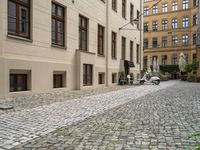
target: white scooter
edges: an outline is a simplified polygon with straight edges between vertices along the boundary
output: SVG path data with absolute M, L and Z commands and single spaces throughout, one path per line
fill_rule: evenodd
M 151 73 L 145 72 L 144 76 L 140 79 L 140 83 L 142 86 L 145 82 L 150 83 L 157 85 L 161 84 L 160 83 L 160 78 L 156 76 L 152 76 Z

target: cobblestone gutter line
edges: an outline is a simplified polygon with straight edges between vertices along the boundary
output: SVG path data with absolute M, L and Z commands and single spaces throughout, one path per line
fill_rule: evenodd
M 112 92 L 82 98 L 71 100 L 64 102 L 60 102 L 52 104 L 47 106 L 43 106 L 31 109 L 24 110 L 7 114 L 0 115 L 0 148 L 10 149 L 11 148 L 24 143 L 28 141 L 37 137 L 45 135 L 57 129 L 85 119 L 90 116 L 103 113 L 105 111 L 138 98 L 157 91 L 174 85 L 177 82 L 168 81 L 170 82 L 165 82 L 161 84 L 161 86 L 146 85 Z

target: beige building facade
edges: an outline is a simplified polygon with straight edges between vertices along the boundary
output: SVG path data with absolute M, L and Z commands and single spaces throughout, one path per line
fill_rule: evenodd
M 0 90 L 0 98 L 39 93 L 49 92 L 57 90 L 69 90 L 89 88 L 104 86 L 110 86 L 118 84 L 118 73 L 124 70 L 124 60 L 134 62 L 135 67 L 130 67 L 130 73 L 134 73 L 136 76 L 140 69 L 141 59 L 144 56 L 140 50 L 140 32 L 137 25 L 128 22 L 138 17 L 141 8 L 139 3 L 133 0 L 109 0 L 105 1 L 101 0 L 70 0 L 66 1 L 60 0 L 24 0 L 1 0 L 0 3 Z M 128 23 L 126 27 L 134 30 L 119 30 L 120 27 Z
M 150 59 L 152 65 L 152 60 L 155 58 L 160 65 L 178 65 L 179 57 L 180 53 L 184 53 L 186 57 L 186 61 L 191 64 L 196 54 L 197 32 L 198 25 L 197 27 L 198 9 L 198 0 L 163 0 L 160 2 L 157 0 L 154 1 L 150 0 L 145 0 L 144 5 L 144 61 L 144 66 L 147 65 L 148 59 Z

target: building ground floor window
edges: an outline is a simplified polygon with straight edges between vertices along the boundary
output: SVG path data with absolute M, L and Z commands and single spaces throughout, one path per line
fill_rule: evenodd
M 30 82 L 31 78 L 30 80 L 31 73 L 30 72 L 32 71 L 24 70 L 10 70 L 9 80 L 10 84 L 9 91 L 11 92 L 15 92 L 26 91 L 30 90 Z
M 112 83 L 117 83 L 117 73 L 112 73 Z
M 98 74 L 98 84 L 105 84 L 105 73 L 101 72 Z
M 66 87 L 66 72 L 64 71 L 54 71 L 53 76 L 53 88 L 62 88 Z
M 83 64 L 83 86 L 91 86 L 93 82 L 92 83 L 93 77 L 93 65 L 89 64 Z

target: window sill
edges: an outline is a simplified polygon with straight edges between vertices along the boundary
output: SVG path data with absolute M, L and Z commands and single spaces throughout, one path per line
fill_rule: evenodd
M 105 55 L 98 54 L 97 56 L 105 58 Z
M 117 58 L 112 57 L 112 60 L 117 60 Z
M 18 36 L 8 34 L 7 37 L 10 38 L 19 40 L 29 42 L 33 42 L 33 40 L 26 38 Z
M 68 48 L 60 46 L 52 44 L 51 46 L 54 48 L 57 48 L 66 50 Z

